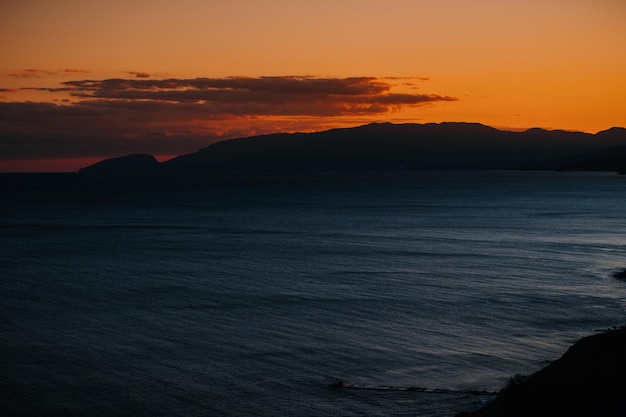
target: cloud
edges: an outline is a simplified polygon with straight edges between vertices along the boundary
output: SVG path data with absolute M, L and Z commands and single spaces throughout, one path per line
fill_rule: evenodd
M 405 108 L 458 100 L 454 97 L 434 94 L 393 93 L 395 79 L 370 77 L 326 78 L 307 76 L 238 77 L 178 79 L 146 79 L 142 73 L 128 72 L 136 77 L 131 79 L 75 80 L 62 82 L 60 86 L 31 89 L 72 96 L 72 103 L 0 102 L 0 159 L 19 159 L 55 157 L 113 156 L 139 152 L 158 154 L 178 154 L 194 151 L 213 142 L 227 138 L 282 131 L 309 131 L 341 126 L 356 120 L 362 124 Z
M 194 117 L 181 106 L 177 106 L 149 103 L 126 103 L 98 102 L 94 101 L 68 105 L 29 102 L 17 103 L 0 102 L 0 159 L 28 159 L 62 157 L 108 156 L 139 152 L 148 152 L 158 154 L 168 154 L 189 152 L 207 145 L 212 135 L 211 129 L 195 126 Z
M 24 69 L 13 72 L 6 73 L 7 75 L 12 77 L 19 78 L 43 78 L 48 76 L 59 75 L 63 75 L 84 74 L 91 73 L 91 71 L 83 69 L 74 69 L 68 68 L 64 69 L 54 70 L 34 69 L 33 68 L 29 69 Z
M 12 72 L 6 73 L 9 77 L 22 78 L 42 78 L 51 76 L 56 75 L 63 75 L 68 76 L 76 74 L 88 74 L 92 72 L 84 69 L 74 68 L 67 68 L 53 71 L 35 68 L 28 68 Z
M 116 79 L 68 81 L 62 84 L 71 89 L 71 95 L 82 99 L 146 101 L 156 101 L 178 103 L 195 103 L 203 106 L 206 112 L 213 114 L 227 114 L 237 116 L 283 115 L 332 116 L 357 115 L 386 112 L 399 109 L 403 106 L 414 106 L 443 101 L 455 101 L 455 97 L 430 94 L 397 94 L 389 92 L 393 86 L 388 82 L 372 77 L 326 78 L 286 76 L 287 77 L 264 77 L 252 78 L 246 77 L 140 80 Z
M 125 71 L 125 73 L 132 75 L 133 75 L 138 78 L 149 78 L 151 75 L 149 73 L 143 72 L 129 71 Z
M 51 71 L 39 69 L 24 69 L 16 72 L 12 72 L 7 75 L 18 78 L 39 78 L 56 74 L 56 71 Z
M 79 69 L 73 68 L 75 69 L 64 69 L 59 71 L 66 74 L 85 73 L 90 73 L 93 71 L 83 69 Z

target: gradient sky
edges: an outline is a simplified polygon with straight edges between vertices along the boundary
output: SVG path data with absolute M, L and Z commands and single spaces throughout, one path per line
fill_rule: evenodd
M 500 128 L 517 129 L 537 127 L 595 132 L 626 123 L 626 0 L 447 0 L 435 1 L 375 0 L 262 1 L 240 0 L 110 0 L 98 2 L 79 0 L 2 0 L 0 10 L 0 171 L 72 171 L 104 158 L 134 153 L 151 153 L 163 159 L 171 155 L 192 152 L 221 139 L 280 131 L 310 131 L 382 121 L 418 123 L 452 121 L 478 122 Z

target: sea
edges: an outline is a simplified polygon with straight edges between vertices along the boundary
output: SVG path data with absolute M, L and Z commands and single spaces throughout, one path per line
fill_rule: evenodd
M 488 403 L 513 375 L 534 373 L 562 355 L 577 339 L 625 323 L 626 283 L 612 276 L 626 267 L 626 177 L 612 173 L 480 171 L 394 172 L 231 173 L 142 177 L 94 177 L 77 174 L 0 174 L 0 415 L 5 416 L 184 416 L 397 416 L 450 417 Z

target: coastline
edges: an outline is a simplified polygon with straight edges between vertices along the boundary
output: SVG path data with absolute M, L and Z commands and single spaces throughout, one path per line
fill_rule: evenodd
M 612 328 L 606 331 L 583 338 L 570 347 L 561 357 L 539 371 L 527 377 L 519 375 L 513 376 L 507 385 L 492 402 L 473 412 L 460 412 L 456 417 L 543 417 L 560 417 L 595 416 L 614 417 L 623 416 L 626 409 L 626 326 Z

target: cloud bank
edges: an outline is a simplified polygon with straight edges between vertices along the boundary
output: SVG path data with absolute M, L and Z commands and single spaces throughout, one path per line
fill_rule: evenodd
M 63 82 L 58 86 L 30 89 L 64 95 L 69 102 L 61 105 L 47 102 L 0 102 L 0 158 L 17 159 L 98 156 L 106 157 L 129 153 L 176 154 L 194 151 L 215 141 L 227 138 L 279 131 L 310 131 L 355 120 L 365 120 L 407 108 L 457 100 L 457 98 L 443 95 L 398 93 L 393 92 L 395 79 L 370 77 L 329 78 L 305 76 L 288 76 L 169 79 L 149 79 L 149 73 L 129 72 L 133 79 L 76 80 Z M 420 77 L 413 82 L 425 82 Z

